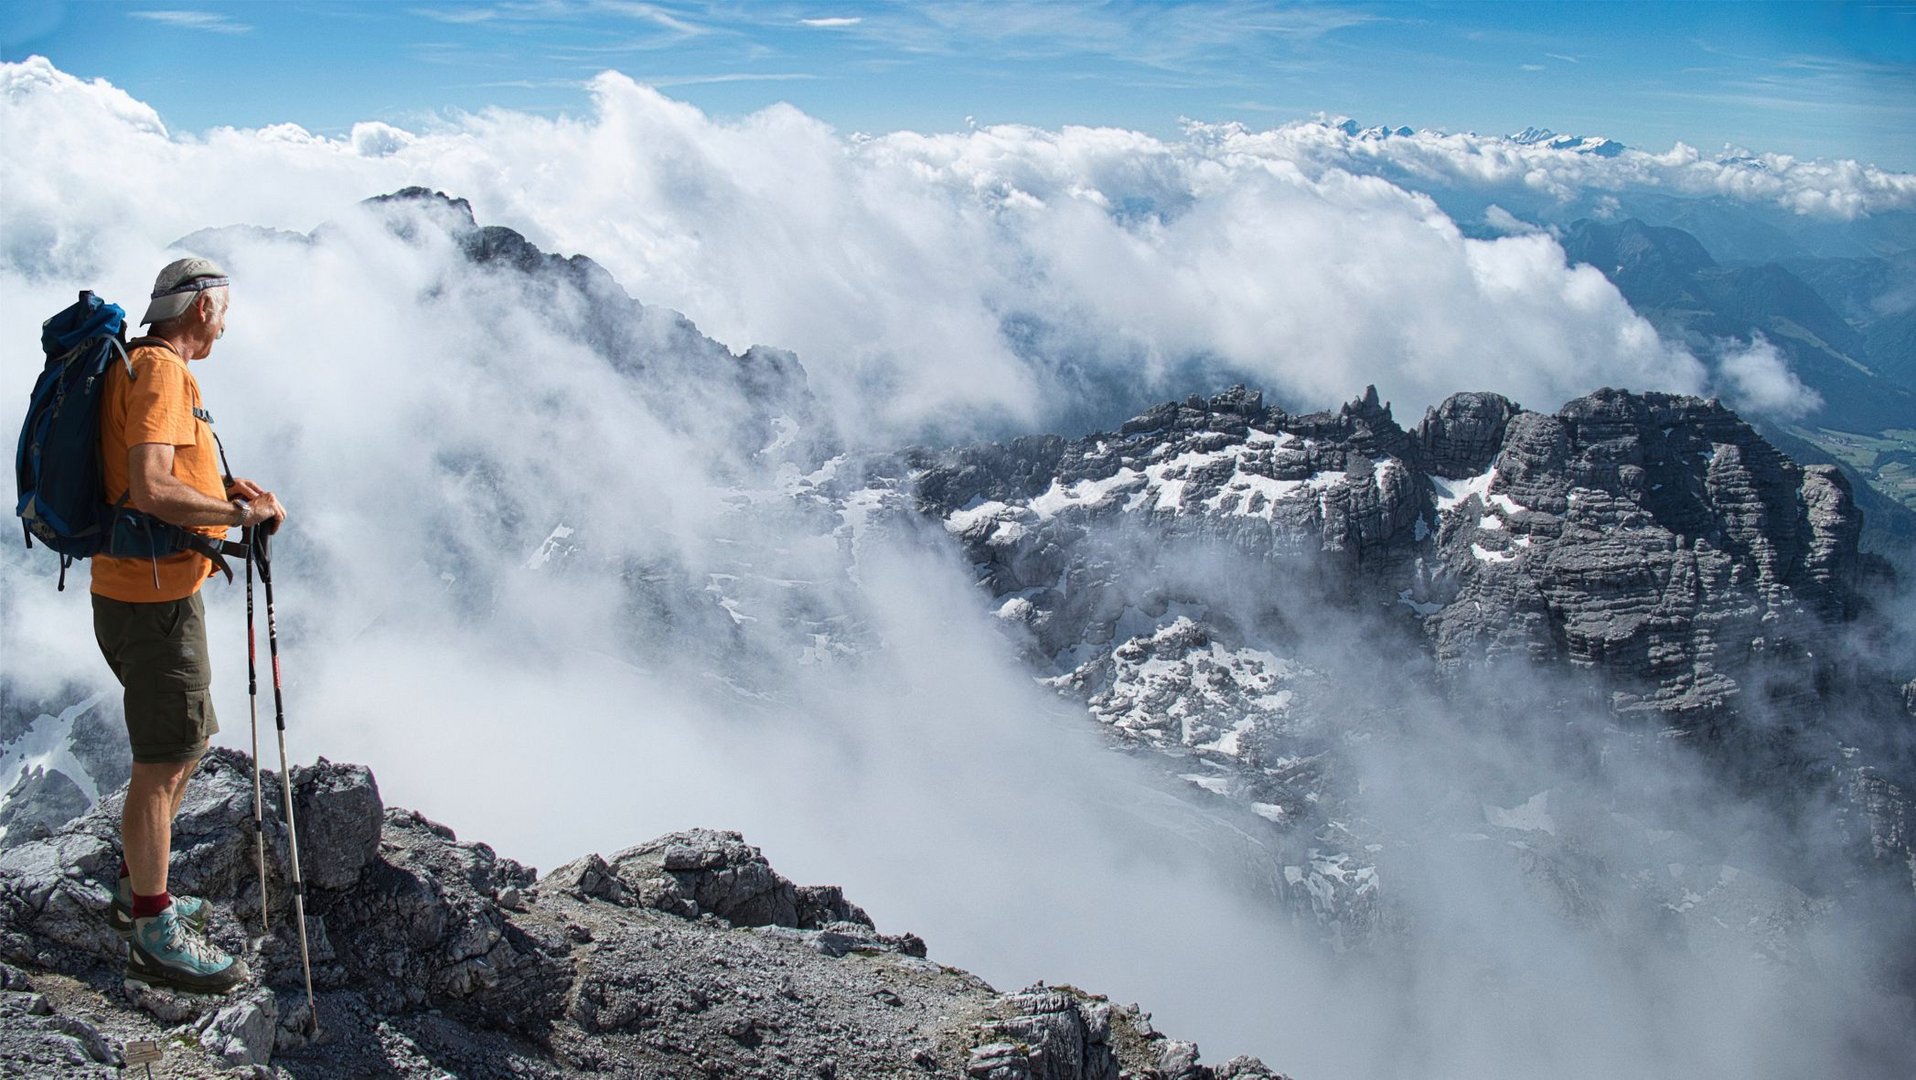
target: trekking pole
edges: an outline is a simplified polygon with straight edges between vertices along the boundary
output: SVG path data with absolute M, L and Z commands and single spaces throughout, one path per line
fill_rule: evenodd
M 284 811 L 287 824 L 303 974 L 309 1007 L 309 1035 L 318 1036 L 318 1017 L 312 983 L 309 948 L 304 908 L 305 890 L 300 868 L 297 831 L 285 744 L 285 722 L 281 670 L 278 651 L 270 556 L 267 541 L 271 533 L 256 526 L 250 529 L 249 559 L 257 559 L 264 594 L 268 628 L 269 654 L 272 667 L 275 710 Z
M 263 828 L 263 798 L 259 751 L 257 706 L 258 702 L 254 594 L 254 562 L 249 549 L 246 565 L 246 626 L 248 638 L 248 685 L 253 761 L 254 827 L 256 839 L 256 863 L 259 879 L 262 935 L 270 931 Z

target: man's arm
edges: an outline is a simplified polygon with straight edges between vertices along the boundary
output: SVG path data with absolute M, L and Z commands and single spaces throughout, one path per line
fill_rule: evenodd
M 259 492 L 243 521 L 235 504 L 199 491 L 172 474 L 176 447 L 163 443 L 142 443 L 128 448 L 130 489 L 129 500 L 134 508 L 176 525 L 252 526 L 286 517 L 284 509 L 270 492 Z

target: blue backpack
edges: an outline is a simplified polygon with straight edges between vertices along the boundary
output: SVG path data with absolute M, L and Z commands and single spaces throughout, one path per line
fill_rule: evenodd
M 34 388 L 18 445 L 16 464 L 19 498 L 17 507 L 30 549 L 35 539 L 61 556 L 59 586 L 63 591 L 66 572 L 75 560 L 101 555 L 150 559 L 155 563 L 161 557 L 192 549 L 207 557 L 231 579 L 233 572 L 223 556 L 245 557 L 245 547 L 166 522 L 126 506 L 125 495 L 116 503 L 107 502 L 100 459 L 100 409 L 108 363 L 119 362 L 133 375 L 126 351 L 124 309 L 83 291 L 77 302 L 42 323 L 42 346 L 47 363 Z M 212 418 L 201 410 L 198 415 L 210 424 Z

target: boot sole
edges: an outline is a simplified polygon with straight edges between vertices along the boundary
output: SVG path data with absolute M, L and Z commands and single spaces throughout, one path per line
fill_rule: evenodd
M 136 967 L 130 960 L 125 972 L 125 980 L 165 989 L 217 996 L 222 996 L 243 985 L 250 974 L 243 961 L 235 958 L 233 965 L 217 976 L 201 978 L 177 975 L 163 968 L 155 970 Z

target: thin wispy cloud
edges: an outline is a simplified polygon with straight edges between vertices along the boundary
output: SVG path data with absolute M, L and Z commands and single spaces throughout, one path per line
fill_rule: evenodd
M 585 79 L 541 78 L 539 79 L 524 79 L 502 80 L 465 84 L 465 88 L 483 89 L 500 88 L 531 90 L 562 89 L 575 89 L 587 86 L 590 81 Z
M 709 32 L 709 28 L 683 19 L 656 5 L 648 3 L 632 2 L 625 0 L 595 0 L 593 7 L 604 12 L 623 15 L 644 21 L 648 21 L 673 32 L 687 37 L 700 35 Z
M 656 87 L 667 87 L 747 82 L 803 81 L 822 78 L 814 73 L 767 73 L 732 72 L 712 74 L 647 77 L 640 81 Z
M 648 22 L 683 39 L 710 33 L 711 28 L 688 20 L 659 5 L 628 0 L 508 0 L 500 3 L 411 9 L 412 14 L 438 22 L 456 25 L 473 25 L 487 23 L 566 23 L 613 17 Z
M 1520 70 L 1531 72 L 1540 72 L 1546 70 L 1546 66 L 1532 63 L 1520 64 Z
M 499 17 L 498 10 L 490 8 L 459 8 L 445 9 L 421 8 L 411 10 L 411 14 L 438 22 L 455 25 L 473 25 L 490 21 Z
M 1576 57 L 1564 54 L 1551 52 L 1545 54 L 1547 58 L 1559 60 L 1564 62 L 1576 64 L 1582 62 Z
M 840 28 L 858 25 L 863 22 L 862 17 L 826 17 L 822 18 L 800 19 L 800 25 L 813 28 Z
M 225 15 L 212 12 L 180 10 L 148 10 L 128 13 L 133 17 L 177 28 L 232 35 L 251 33 L 254 28 L 250 25 L 238 22 Z
M 1174 70 L 1204 69 L 1209 76 L 1216 76 L 1214 61 L 1221 55 L 1256 56 L 1266 63 L 1279 59 L 1268 46 L 1278 42 L 1291 49 L 1347 28 L 1383 20 L 1372 12 L 1317 5 L 1278 9 L 1253 3 L 1071 5 L 1021 0 L 948 0 L 909 7 L 891 8 L 860 18 L 801 19 L 801 25 L 855 28 L 862 40 L 903 53 L 926 55 L 993 55 L 1006 60 L 1051 60 L 1074 57 Z

